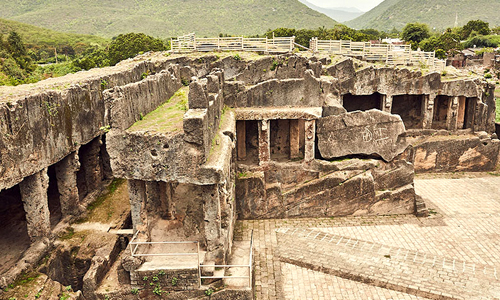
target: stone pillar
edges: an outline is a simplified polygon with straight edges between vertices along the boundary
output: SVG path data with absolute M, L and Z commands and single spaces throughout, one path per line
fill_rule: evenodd
M 306 120 L 305 123 L 305 141 L 304 160 L 306 161 L 310 161 L 314 159 L 315 157 L 315 133 L 316 135 L 315 129 L 316 131 L 315 124 L 315 120 Z
M 437 96 L 432 94 L 430 95 L 426 95 L 425 98 L 423 108 L 423 129 L 430 129 L 432 128 L 432 124 L 434 113 L 434 105 L 436 97 Z
M 392 104 L 393 96 L 391 95 L 382 95 L 382 99 L 383 111 L 386 112 L 391 113 L 392 109 Z
M 202 185 L 204 206 L 204 218 L 205 236 L 207 247 L 208 260 L 214 260 L 216 264 L 220 264 L 224 263 L 224 251 L 221 236 L 221 215 L 219 193 L 219 185 L 208 185 L 203 187 Z
M 263 120 L 259 122 L 259 165 L 261 165 L 269 162 L 270 160 L 270 121 L 268 120 Z
M 246 158 L 246 122 L 244 121 L 237 121 L 236 123 L 237 143 L 237 148 L 238 160 L 245 160 Z
M 300 133 L 299 120 L 290 120 L 289 127 L 290 133 L 289 131 L 290 137 L 290 159 L 296 159 L 300 157 Z
M 456 131 L 457 129 L 457 117 L 458 113 L 459 97 L 449 97 L 451 98 L 448 105 L 447 120 L 447 129 L 451 131 Z
M 146 182 L 139 180 L 128 180 L 128 189 L 131 208 L 131 214 L 134 232 L 138 231 L 145 234 L 149 237 L 148 221 L 146 207 L 147 196 L 146 189 Z
M 48 205 L 48 198 L 47 191 L 49 182 L 49 178 L 47 174 L 47 169 L 43 169 L 43 170 L 30 176 L 25 178 L 20 184 L 20 190 L 24 207 L 26 214 L 28 234 L 32 242 L 39 238 L 48 236 L 50 233 L 50 213 Z
M 80 167 L 77 153 L 73 152 L 55 165 L 56 176 L 58 189 L 60 196 L 61 211 L 63 216 L 74 215 L 79 213 L 78 205 L 79 197 L 77 183 L 77 173 Z

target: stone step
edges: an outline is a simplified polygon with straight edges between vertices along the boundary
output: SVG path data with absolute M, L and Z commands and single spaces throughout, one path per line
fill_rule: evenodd
M 497 270 L 496 266 L 482 265 L 471 262 L 460 261 L 447 257 L 440 257 L 413 250 L 391 247 L 375 243 L 333 235 L 316 230 L 303 229 L 295 230 L 289 230 L 281 228 L 277 232 L 279 257 L 281 261 L 344 278 L 421 297 L 432 299 L 493 299 L 500 296 L 500 282 L 497 276 Z

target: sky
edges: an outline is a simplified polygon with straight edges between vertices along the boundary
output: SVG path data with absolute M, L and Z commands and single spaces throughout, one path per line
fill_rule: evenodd
M 307 0 L 310 2 L 318 6 L 323 7 L 354 7 L 360 10 L 365 12 L 368 11 L 376 6 L 384 0 L 352 0 L 348 1 L 344 0 Z

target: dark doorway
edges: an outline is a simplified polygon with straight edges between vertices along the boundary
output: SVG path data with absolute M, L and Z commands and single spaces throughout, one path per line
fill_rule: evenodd
M 423 114 L 424 110 L 423 107 L 425 104 L 425 95 L 398 95 L 393 97 L 391 114 L 398 114 L 402 119 L 406 129 L 419 129 L 423 128 Z
M 28 235 L 26 216 L 20 191 L 19 184 L 11 188 L 0 192 L 0 252 L 2 255 L 2 262 L 0 265 L 0 276 L 11 268 L 12 268 L 21 257 L 24 251 L 30 247 L 30 239 Z
M 290 160 L 290 120 L 270 120 L 270 142 L 271 160 L 279 161 L 282 160 Z
M 54 165 L 49 166 L 47 174 L 49 178 L 49 184 L 47 192 L 48 199 L 48 203 L 50 215 L 50 222 L 52 228 L 59 223 L 62 217 L 60 199 L 60 195 L 57 183 L 56 173 L 56 169 Z
M 362 111 L 366 111 L 372 109 L 377 109 L 382 110 L 382 95 L 378 93 L 375 93 L 371 95 L 357 95 L 347 94 L 343 95 L 343 105 L 345 109 L 349 112 L 355 111 L 357 110 Z
M 448 96 L 438 96 L 435 101 L 434 108 L 434 112 L 432 124 L 432 129 L 447 129 L 447 123 L 448 113 L 450 106 L 450 97 Z

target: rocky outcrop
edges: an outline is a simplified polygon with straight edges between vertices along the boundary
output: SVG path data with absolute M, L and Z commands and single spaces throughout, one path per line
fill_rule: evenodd
M 341 115 L 322 118 L 317 121 L 317 126 L 318 148 L 322 157 L 326 159 L 331 159 L 355 155 L 377 155 L 381 157 L 386 161 L 390 161 L 405 150 L 407 146 L 406 140 L 404 135 L 405 129 L 403 122 L 399 116 L 375 110 L 371 110 L 366 112 L 354 112 Z
M 431 172 L 468 172 L 491 171 L 495 170 L 498 163 L 498 154 L 500 150 L 500 140 L 496 139 L 491 139 L 486 135 L 480 136 L 440 136 L 428 137 L 417 139 L 413 142 L 415 149 L 414 157 L 415 169 L 416 173 Z

